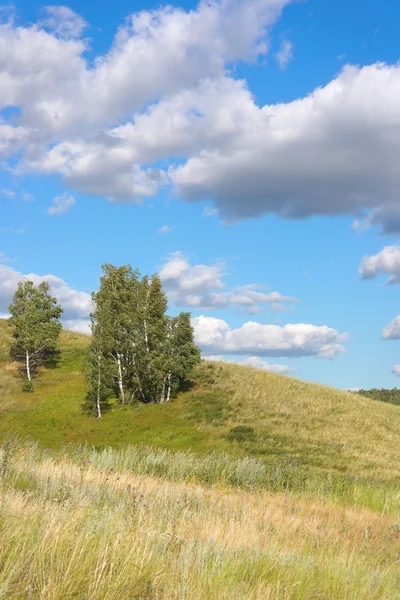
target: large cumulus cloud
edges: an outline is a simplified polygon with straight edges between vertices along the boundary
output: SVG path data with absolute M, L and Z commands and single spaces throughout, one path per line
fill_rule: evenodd
M 339 332 L 329 327 L 302 323 L 288 324 L 282 327 L 275 325 L 258 323 L 250 321 L 245 323 L 240 328 L 232 329 L 226 321 L 212 317 L 201 316 L 193 319 L 196 341 L 205 354 L 217 355 L 222 354 L 238 354 L 254 356 L 285 357 L 291 357 L 314 356 L 322 358 L 333 358 L 346 350 L 343 344 L 347 339 L 347 334 Z
M 115 35 L 111 48 L 89 64 L 85 54 L 89 43 L 84 36 L 85 21 L 66 7 L 51 7 L 36 25 L 16 26 L 12 20 L 0 24 L 0 108 L 15 108 L 12 117 L 0 116 L 0 152 L 15 174 L 29 172 L 60 174 L 66 185 L 83 193 L 104 196 L 115 202 L 137 202 L 156 195 L 161 185 L 171 185 L 182 200 L 192 202 L 205 199 L 213 201 L 223 219 L 230 221 L 273 213 L 289 218 L 339 214 L 355 215 L 363 226 L 380 225 L 384 232 L 400 231 L 400 212 L 398 205 L 400 142 L 400 65 L 377 64 L 361 67 L 347 65 L 330 83 L 293 102 L 258 106 L 245 82 L 234 78 L 229 67 L 238 60 L 252 60 L 268 51 L 270 30 L 289 0 L 223 0 L 200 3 L 193 11 L 170 7 L 133 13 Z

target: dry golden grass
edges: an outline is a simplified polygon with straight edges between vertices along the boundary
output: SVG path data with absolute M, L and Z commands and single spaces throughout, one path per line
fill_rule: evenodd
M 398 518 L 366 509 L 355 509 L 327 500 L 310 500 L 288 495 L 217 488 L 169 481 L 161 477 L 135 476 L 126 472 L 99 468 L 89 462 L 76 462 L 60 455 L 39 452 L 34 445 L 5 446 L 1 457 L 0 546 L 0 598 L 42 600 L 132 600 L 136 599 L 171 600 L 321 600 L 395 600 L 400 598 L 400 525 Z
M 212 386 L 214 391 L 220 391 L 228 397 L 234 418 L 234 422 L 252 426 L 255 430 L 256 440 L 253 444 L 253 453 L 269 456 L 287 456 L 298 458 L 299 462 L 327 469 L 386 480 L 398 481 L 400 476 L 400 463 L 398 459 L 398 450 L 400 438 L 400 407 L 372 400 L 356 394 L 305 382 L 290 377 L 259 371 L 253 368 L 227 364 L 219 365 L 202 364 L 201 369 L 212 373 Z
M 10 325 L 0 322 L 0 434 L 5 440 L 10 432 L 39 440 L 41 448 L 52 447 L 58 451 L 38 450 L 35 443 L 5 441 L 0 456 L 0 600 L 400 600 L 400 504 L 398 447 L 400 439 L 400 408 L 337 390 L 230 364 L 202 363 L 194 375 L 196 385 L 167 406 L 116 407 L 99 422 L 81 412 L 85 390 L 82 370 L 88 338 L 63 331 L 61 362 L 56 369 L 42 370 L 36 379 L 34 394 L 22 394 L 19 370 L 9 361 Z M 238 424 L 255 430 L 241 437 L 231 432 Z

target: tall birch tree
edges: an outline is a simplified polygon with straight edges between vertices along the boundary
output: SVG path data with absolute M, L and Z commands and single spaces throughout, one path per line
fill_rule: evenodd
M 93 297 L 95 305 L 94 321 L 101 328 L 103 344 L 103 350 L 114 363 L 114 378 L 116 386 L 116 394 L 122 405 L 128 402 L 128 391 L 131 368 L 132 341 L 135 327 L 133 309 L 134 300 L 137 293 L 138 279 L 138 273 L 129 266 L 116 267 L 106 263 L 103 267 L 103 275 L 100 280 L 100 289 Z

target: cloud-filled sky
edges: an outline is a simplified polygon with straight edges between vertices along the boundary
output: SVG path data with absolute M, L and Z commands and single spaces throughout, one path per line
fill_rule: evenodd
M 160 272 L 172 311 L 190 310 L 202 354 L 342 387 L 392 387 L 400 373 L 400 307 L 397 302 L 400 279 L 400 170 L 400 74 L 397 24 L 400 10 L 391 0 L 328 3 L 324 0 L 212 0 L 199 2 L 141 3 L 72 2 L 56 6 L 21 0 L 0 10 L 0 313 L 4 314 L 20 277 L 47 278 L 65 309 L 65 327 L 86 331 L 91 291 L 97 287 L 101 263 L 131 264 L 145 273 Z

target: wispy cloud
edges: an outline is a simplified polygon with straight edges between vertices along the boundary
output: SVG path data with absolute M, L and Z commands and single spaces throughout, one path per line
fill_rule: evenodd
M 161 267 L 160 276 L 164 286 L 171 301 L 177 306 L 188 306 L 199 309 L 223 309 L 229 307 L 234 308 L 239 312 L 249 314 L 259 313 L 264 305 L 275 307 L 284 303 L 299 303 L 298 299 L 291 296 L 286 296 L 276 291 L 268 291 L 263 285 L 253 284 L 228 288 L 223 280 L 226 273 L 225 264 L 221 262 L 210 265 L 201 264 L 193 265 L 183 254 L 176 252 L 171 255 L 166 263 Z
M 218 212 L 216 208 L 212 207 L 205 207 L 203 212 L 203 216 L 207 217 L 210 216 L 216 215 Z
M 18 234 L 18 235 L 22 234 L 26 232 L 26 229 L 24 228 L 16 228 L 4 226 L 0 226 L 0 231 L 6 233 Z
M 162 234 L 169 233 L 172 231 L 172 227 L 167 225 L 163 225 L 158 231 L 158 233 Z
M 34 195 L 28 192 L 22 192 L 22 196 L 21 196 L 23 201 L 26 202 L 33 202 L 35 199 Z
M 53 205 L 48 210 L 48 215 L 52 216 L 64 213 L 68 211 L 76 202 L 74 197 L 66 192 L 61 195 L 53 199 Z
M 275 57 L 281 70 L 284 70 L 292 59 L 293 57 L 293 43 L 288 40 L 283 40 L 281 44 L 280 49 L 276 52 Z
M 15 191 L 14 191 L 10 189 L 4 188 L 0 190 L 0 195 L 3 196 L 10 198 L 14 198 L 16 194 Z

